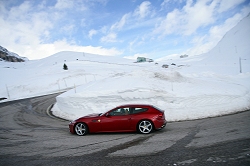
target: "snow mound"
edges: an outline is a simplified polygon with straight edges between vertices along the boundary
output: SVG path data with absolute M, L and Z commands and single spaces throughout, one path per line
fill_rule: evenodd
M 228 82 L 218 79 L 218 80 L 203 78 L 189 78 L 181 75 L 177 72 L 170 72 L 166 73 L 165 71 L 159 72 L 160 71 L 155 72 L 145 71 L 141 72 L 137 71 L 121 76 L 116 76 L 93 82 L 73 89 L 57 97 L 57 104 L 53 111 L 54 114 L 67 119 L 72 120 L 91 113 L 102 113 L 116 106 L 126 104 L 152 104 L 164 110 L 168 121 L 173 121 L 197 119 L 202 118 L 227 114 L 245 110 L 250 108 L 250 95 L 248 89 L 244 86 Z

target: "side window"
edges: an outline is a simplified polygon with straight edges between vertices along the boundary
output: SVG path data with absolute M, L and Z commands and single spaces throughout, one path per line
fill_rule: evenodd
M 108 114 L 110 114 L 110 116 L 115 116 L 128 115 L 130 114 L 129 110 L 131 109 L 128 108 L 119 108 L 115 110 L 114 110 Z
M 132 113 L 134 114 L 138 113 L 145 112 L 149 109 L 147 108 L 143 108 L 135 107 L 137 108 L 132 108 Z

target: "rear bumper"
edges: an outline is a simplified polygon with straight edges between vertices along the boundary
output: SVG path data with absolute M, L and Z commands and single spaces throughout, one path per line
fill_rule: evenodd
M 155 126 L 156 131 L 157 130 L 160 130 L 166 126 L 167 122 L 165 119 L 163 122 L 157 124 L 157 126 Z
M 160 129 L 164 128 L 166 126 L 167 122 L 165 122 L 161 127 Z

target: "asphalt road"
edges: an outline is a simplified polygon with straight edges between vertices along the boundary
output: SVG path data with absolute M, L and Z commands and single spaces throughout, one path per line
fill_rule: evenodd
M 126 133 L 92 134 L 82 137 L 70 134 L 68 128 L 68 121 L 49 116 L 46 109 L 55 102 L 55 98 L 57 94 L 46 96 L 4 103 L 0 103 L 0 165 L 24 165 L 26 166 L 33 165 L 100 165 L 104 166 L 109 165 L 153 165 L 155 166 L 162 165 L 236 165 L 244 166 L 250 165 L 250 110 L 237 114 L 220 117 L 191 121 L 168 123 L 166 127 L 162 130 L 145 135 L 134 133 Z

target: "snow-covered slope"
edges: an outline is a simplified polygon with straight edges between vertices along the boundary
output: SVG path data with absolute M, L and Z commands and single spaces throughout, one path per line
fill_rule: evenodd
M 207 57 L 204 61 L 212 63 L 221 63 L 222 60 L 225 63 L 233 63 L 238 62 L 239 57 L 244 58 L 249 58 L 250 54 L 250 48 L 249 50 L 250 44 L 250 13 L 247 17 L 242 20 L 234 27 L 229 31 L 228 31 L 222 39 L 212 50 L 208 52 L 208 56 Z
M 179 54 L 173 57 L 164 57 L 159 59 L 158 62 L 161 64 L 169 64 L 174 63 L 180 65 L 191 66 L 190 68 L 186 68 L 185 71 L 188 72 L 188 71 L 192 72 L 194 71 L 198 73 L 205 72 L 213 72 L 219 74 L 227 74 L 232 75 L 239 74 L 240 70 L 240 62 L 242 70 L 246 72 L 250 71 L 249 65 L 250 51 L 250 14 L 242 20 L 234 27 L 224 35 L 224 36 L 215 47 L 208 52 L 197 56 L 190 56 L 186 58 L 179 58 Z
M 0 98 L 8 98 L 5 101 L 28 97 L 45 94 L 52 93 L 60 91 L 64 91 L 68 89 L 76 87 L 83 84 L 101 79 L 114 75 L 121 70 L 127 66 L 131 67 L 131 71 L 133 69 L 134 63 L 131 61 L 123 58 L 107 57 L 79 52 L 69 52 L 61 52 L 40 60 L 36 60 L 19 63 L 9 63 L 0 61 L 0 73 L 1 77 L 0 84 Z M 64 62 L 68 67 L 68 70 L 63 70 L 63 66 Z
M 250 67 L 249 62 L 244 65 L 243 75 L 239 71 L 239 57 L 242 56 L 249 61 L 250 57 L 249 38 L 245 38 L 249 35 L 249 15 L 224 36 L 217 46 L 208 53 L 198 56 L 161 62 L 157 65 L 148 64 L 142 68 L 137 67 L 132 70 L 128 67 L 122 71 L 116 71 L 116 74 L 110 77 L 83 85 L 77 88 L 77 91 L 72 90 L 57 97 L 57 103 L 53 110 L 56 115 L 69 119 L 73 119 L 91 113 L 98 113 L 106 111 L 117 105 L 135 103 L 143 103 L 155 105 L 166 111 L 166 118 L 170 121 L 186 120 L 202 118 L 227 114 L 245 110 L 250 108 L 250 72 Z M 161 64 L 169 64 L 173 63 L 177 65 L 170 65 L 170 68 L 166 69 L 161 68 Z M 237 52 L 232 50 L 237 49 Z

